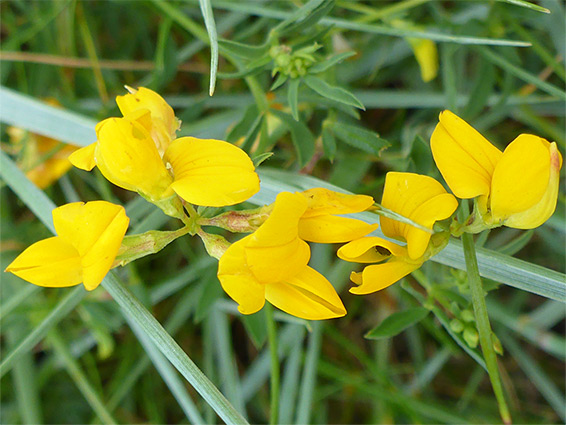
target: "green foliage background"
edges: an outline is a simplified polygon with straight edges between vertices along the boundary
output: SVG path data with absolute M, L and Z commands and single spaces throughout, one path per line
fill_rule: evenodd
M 94 122 L 119 113 L 113 98 L 124 93 L 123 85 L 150 87 L 168 100 L 183 123 L 180 134 L 237 142 L 255 158 L 274 152 L 260 167 L 263 188 L 251 203 L 270 203 L 278 191 L 329 184 L 380 199 L 385 173 L 391 170 L 416 172 L 438 177 L 427 142 L 443 108 L 458 113 L 501 149 L 521 132 L 533 133 L 556 142 L 564 154 L 566 25 L 563 2 L 543 0 L 536 4 L 518 1 L 211 1 L 219 43 L 218 73 L 214 95 L 210 97 L 211 53 L 209 37 L 198 1 L 8 1 L 0 3 L 2 42 L 0 69 L 0 108 L 2 151 L 14 153 L 6 131 L 9 123 L 83 146 L 94 141 Z M 87 294 L 82 288 L 50 289 L 34 287 L 9 274 L 1 274 L 1 423 L 212 423 L 221 421 L 209 405 L 223 406 L 171 341 L 150 338 L 162 335 L 145 312 L 144 305 L 241 415 L 253 424 L 269 421 L 269 352 L 263 311 L 244 318 L 223 293 L 216 278 L 216 266 L 197 239 L 181 238 L 159 253 L 136 262 L 110 276 L 102 288 Z M 379 293 L 361 297 L 347 293 L 352 265 L 337 260 L 331 246 L 313 246 L 312 264 L 339 289 L 349 315 L 339 320 L 309 323 L 276 312 L 281 368 L 279 423 L 498 423 L 500 418 L 481 353 L 473 344 L 475 323 L 466 319 L 471 306 L 459 243 L 453 243 L 437 258 L 401 283 Z M 503 384 L 514 423 L 559 423 L 565 420 L 564 378 L 565 201 L 562 181 L 556 214 L 543 226 L 527 232 L 502 228 L 476 239 L 483 270 L 490 319 L 505 353 L 499 357 Z M 50 204 L 103 199 L 124 205 L 131 220 L 130 234 L 177 226 L 159 211 L 134 194 L 112 186 L 98 172 L 86 173 L 75 169 L 46 191 L 47 198 L 24 181 L 6 155 L 2 155 L 1 225 L 3 269 L 24 247 L 51 234 L 33 215 L 50 223 Z M 415 35 L 436 40 L 439 58 L 439 75 L 425 84 L 407 38 Z M 275 63 L 273 45 L 305 50 L 306 77 L 282 81 L 271 75 L 275 66 L 284 75 L 285 64 Z M 56 98 L 66 112 L 42 106 L 41 99 Z M 390 317 L 369 339 L 364 335 Z M 206 403 L 193 388 L 210 395 Z M 455 319 L 468 329 L 459 331 Z M 225 422 L 238 419 L 226 413 Z

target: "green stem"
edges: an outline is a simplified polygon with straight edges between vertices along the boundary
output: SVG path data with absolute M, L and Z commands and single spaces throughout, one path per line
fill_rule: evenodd
M 271 358 L 271 380 L 270 415 L 270 424 L 273 425 L 277 424 L 279 413 L 279 389 L 280 371 L 278 353 L 276 324 L 273 315 L 273 307 L 267 302 L 265 306 L 268 338 Z
M 485 298 L 477 261 L 474 242 L 472 234 L 464 233 L 462 237 L 465 258 L 475 317 L 478 329 L 481 348 L 483 353 L 492 387 L 497 400 L 501 417 L 505 424 L 511 424 L 511 416 L 504 396 L 503 389 L 499 372 L 496 354 L 493 347 L 492 336 L 492 332 L 486 305 Z

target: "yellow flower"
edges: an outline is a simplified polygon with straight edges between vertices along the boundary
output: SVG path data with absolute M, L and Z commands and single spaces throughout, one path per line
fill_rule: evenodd
M 103 201 L 94 201 L 86 203 L 79 202 L 64 205 L 53 210 L 53 221 L 57 236 L 42 240 L 32 245 L 25 250 L 8 266 L 6 270 L 38 286 L 51 287 L 64 287 L 77 285 L 82 282 L 87 290 L 93 290 L 99 285 L 112 266 L 130 221 L 123 207 Z
M 251 314 L 261 310 L 266 300 L 287 313 L 304 319 L 319 320 L 344 316 L 346 311 L 338 295 L 328 280 L 315 270 L 308 266 L 310 251 L 308 244 L 299 237 L 299 222 L 308 208 L 308 198 L 300 193 L 291 193 L 283 192 L 278 195 L 269 218 L 253 233 L 234 243 L 228 248 L 219 261 L 218 277 L 225 292 L 239 304 L 238 310 L 244 314 Z
M 421 77 L 424 82 L 428 82 L 432 80 L 437 76 L 439 64 L 438 61 L 438 54 L 436 45 L 432 40 L 415 38 L 407 38 L 407 40 L 411 46 L 420 68 Z
M 436 163 L 441 173 L 455 195 L 462 199 L 478 197 L 479 212 L 487 226 L 505 225 L 512 228 L 526 229 L 538 227 L 552 215 L 556 206 L 559 181 L 559 172 L 562 165 L 562 157 L 557 148 L 556 143 L 551 143 L 540 137 L 528 134 L 522 134 L 509 144 L 503 153 L 462 119 L 449 111 L 445 111 L 440 114 L 440 121 L 431 137 L 431 149 Z
M 360 286 L 349 289 L 353 294 L 365 294 L 384 289 L 418 268 L 429 258 L 440 250 L 447 241 L 447 237 L 440 234 L 431 241 L 432 234 L 415 226 L 382 216 L 380 220 L 384 236 L 407 242 L 406 246 L 401 246 L 395 243 L 379 237 L 366 237 L 352 241 L 338 250 L 338 257 L 346 261 L 362 263 L 381 263 L 368 266 L 360 273 L 353 272 L 350 279 Z M 457 200 L 445 191 L 441 184 L 431 177 L 411 173 L 389 172 L 386 177 L 382 206 L 399 214 L 428 229 L 432 229 L 436 221 L 448 218 L 457 208 Z
M 172 140 L 176 139 L 176 132 L 180 126 L 180 121 L 176 118 L 173 110 L 161 96 L 152 90 L 142 87 L 137 90 L 127 86 L 126 87 L 129 93 L 122 96 L 117 96 L 116 102 L 121 112 L 124 117 L 141 110 L 149 110 L 151 114 L 151 120 L 147 121 L 147 129 L 154 141 L 162 157 Z
M 259 190 L 259 179 L 255 171 L 253 163 L 246 153 L 239 148 L 225 141 L 196 139 L 192 137 L 184 137 L 173 140 L 178 123 L 171 109 L 160 96 L 150 90 L 141 88 L 137 92 L 117 98 L 125 117 L 121 118 L 109 118 L 96 125 L 97 141 L 71 155 L 69 159 L 76 167 L 89 171 L 96 165 L 109 181 L 127 190 L 136 191 L 149 200 L 159 205 L 170 215 L 175 215 L 175 208 L 162 201 L 171 199 L 175 192 L 187 202 L 198 205 L 217 207 L 231 205 L 245 201 Z

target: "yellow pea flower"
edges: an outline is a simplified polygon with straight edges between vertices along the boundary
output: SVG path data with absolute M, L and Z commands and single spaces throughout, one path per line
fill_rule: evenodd
M 22 252 L 5 270 L 35 285 L 46 287 L 65 287 L 78 285 L 82 282 L 87 290 L 93 290 L 99 285 L 112 266 L 130 221 L 123 207 L 103 201 L 79 202 L 64 205 L 53 210 L 53 221 L 57 236 L 42 240 L 32 245 Z
M 346 261 L 362 263 L 381 263 L 366 266 L 361 273 L 353 272 L 350 279 L 360 286 L 349 289 L 353 294 L 365 294 L 384 289 L 418 268 L 428 259 L 442 249 L 448 239 L 446 234 L 434 235 L 420 228 L 382 216 L 380 220 L 384 235 L 390 238 L 405 241 L 407 246 L 402 246 L 388 240 L 377 237 L 366 237 L 354 240 L 338 249 L 338 257 Z M 391 172 L 386 175 L 382 206 L 399 214 L 426 228 L 432 230 L 435 222 L 450 217 L 458 206 L 456 198 L 446 192 L 440 183 L 431 177 L 411 173 Z
M 153 139 L 161 156 L 163 155 L 172 140 L 176 139 L 176 132 L 180 127 L 180 121 L 176 118 L 173 110 L 169 104 L 157 93 L 149 89 L 142 87 L 136 89 L 126 86 L 129 93 L 122 96 L 117 96 L 116 102 L 121 112 L 124 117 L 128 116 L 141 110 L 149 110 L 152 118 L 146 122 L 146 128 Z
M 277 196 L 273 209 L 269 217 L 255 232 L 232 244 L 220 258 L 218 272 L 218 277 L 225 292 L 239 304 L 238 310 L 244 314 L 251 314 L 259 311 L 267 300 L 273 305 L 294 316 L 311 320 L 320 320 L 344 316 L 346 311 L 338 295 L 328 280 L 315 270 L 308 266 L 310 251 L 308 244 L 299 237 L 299 221 L 308 208 L 308 199 L 300 193 L 291 193 L 283 192 Z
M 143 196 L 152 201 L 158 201 L 174 194 L 169 188 L 173 180 L 162 159 L 152 138 L 146 128 L 139 122 L 145 120 L 150 116 L 149 111 L 144 110 L 124 118 L 109 118 L 101 122 L 96 126 L 97 142 L 77 151 L 68 158 L 72 164 L 79 168 L 89 171 L 96 165 L 104 176 L 114 184 L 125 189 L 138 192 Z
M 183 137 L 173 140 L 179 123 L 169 105 L 156 93 L 148 89 L 141 88 L 117 99 L 124 118 L 109 118 L 96 126 L 97 138 L 96 142 L 75 152 L 69 159 L 76 167 L 89 171 L 96 166 L 109 181 L 127 190 L 136 191 L 150 201 L 157 204 L 169 215 L 179 216 L 179 205 L 175 204 L 173 197 L 175 193 L 187 202 L 198 205 L 217 207 L 231 205 L 243 202 L 259 191 L 259 180 L 252 161 L 242 149 L 224 141 Z
M 562 165 L 562 157 L 558 150 L 555 142 L 551 143 L 535 135 L 522 134 L 512 141 L 503 152 L 498 149 L 467 123 L 450 111 L 445 111 L 440 114 L 440 120 L 431 137 L 431 148 L 436 164 L 450 188 L 457 197 L 465 199 L 478 197 L 479 214 L 487 227 L 505 226 L 522 229 L 528 229 L 537 227 L 544 223 L 554 212 L 557 200 L 560 170 Z

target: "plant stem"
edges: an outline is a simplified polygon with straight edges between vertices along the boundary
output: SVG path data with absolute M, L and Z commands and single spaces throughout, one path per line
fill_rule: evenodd
M 499 373 L 497 358 L 493 347 L 492 338 L 492 333 L 485 301 L 484 292 L 478 267 L 473 237 L 471 234 L 463 233 L 462 239 L 469 283 L 471 292 L 475 317 L 478 329 L 480 342 L 493 390 L 497 400 L 501 417 L 505 424 L 511 424 L 511 416 L 504 396 L 503 389 Z
M 266 312 L 266 320 L 268 337 L 271 360 L 271 386 L 270 409 L 270 424 L 273 425 L 277 424 L 279 413 L 279 387 L 280 371 L 278 353 L 276 324 L 273 315 L 273 307 L 267 302 L 265 306 Z

